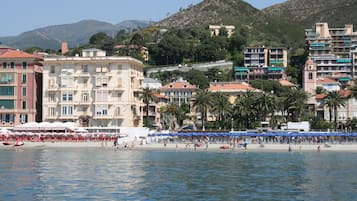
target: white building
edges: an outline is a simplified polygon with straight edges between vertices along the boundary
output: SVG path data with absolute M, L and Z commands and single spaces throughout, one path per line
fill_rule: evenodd
M 144 78 L 144 88 L 148 88 L 158 90 L 162 87 L 162 83 L 160 81 L 150 78 Z
M 47 57 L 44 59 L 43 74 L 43 121 L 77 122 L 82 126 L 100 126 L 105 127 L 110 126 L 133 127 L 142 126 L 142 108 L 143 104 L 139 97 L 143 86 L 143 63 L 133 58 L 129 57 L 106 56 L 105 51 L 94 49 L 87 49 L 82 52 L 83 56 L 67 57 Z

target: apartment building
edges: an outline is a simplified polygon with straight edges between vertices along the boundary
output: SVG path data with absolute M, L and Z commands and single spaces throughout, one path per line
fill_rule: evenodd
M 249 47 L 244 49 L 244 67 L 234 67 L 235 73 L 235 79 L 240 81 L 244 81 L 258 79 L 271 79 L 276 80 L 283 79 L 286 77 L 285 73 L 285 69 L 287 66 L 287 50 L 284 48 L 276 48 L 254 47 Z
M 39 56 L 33 55 L 19 50 L 15 50 L 9 47 L 3 46 L 0 45 L 0 61 L 1 65 L 0 72 L 0 117 L 2 127 L 11 127 L 28 122 L 41 121 L 42 117 L 42 93 L 41 89 L 42 83 L 42 64 L 43 58 Z
M 142 110 L 143 104 L 140 98 L 144 79 L 143 74 L 143 63 L 133 58 L 129 57 L 106 56 L 106 52 L 101 50 L 92 48 L 83 50 L 82 56 L 68 57 L 47 57 L 44 59 L 43 76 L 43 120 L 51 122 L 55 121 L 66 122 L 76 122 L 83 126 L 97 126 L 106 127 L 110 126 L 133 127 L 141 127 L 143 123 L 142 116 Z
M 168 98 L 168 102 L 181 106 L 180 105 L 184 103 L 190 105 L 192 99 L 195 95 L 198 88 L 197 86 L 191 84 L 187 81 L 182 79 L 176 81 L 163 86 L 160 90 L 161 94 Z
M 316 23 L 314 29 L 305 29 L 305 38 L 306 46 L 309 52 L 309 59 L 315 63 L 317 67 L 317 78 L 323 77 L 327 77 L 335 79 L 344 82 L 356 77 L 356 64 L 354 61 L 357 44 L 357 32 L 353 32 L 353 25 L 349 24 L 342 28 L 330 28 L 327 23 Z

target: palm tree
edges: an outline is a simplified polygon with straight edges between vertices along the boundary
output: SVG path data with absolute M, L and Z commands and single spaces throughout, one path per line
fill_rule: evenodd
M 146 117 L 145 126 L 148 127 L 149 127 L 149 104 L 153 102 L 156 102 L 157 99 L 156 98 L 154 95 L 155 93 L 155 91 L 147 87 L 143 89 L 139 98 L 142 100 L 145 105 L 146 111 Z
M 337 127 L 337 121 L 338 111 L 337 111 L 339 107 L 344 107 L 346 103 L 345 104 L 346 99 L 337 91 L 330 91 L 332 92 L 328 92 L 328 93 L 324 100 L 324 105 L 326 105 L 329 109 L 330 121 L 331 123 L 332 117 L 332 112 L 333 110 L 334 120 L 334 124 L 335 130 Z
M 225 128 L 226 118 L 227 116 L 230 112 L 232 107 L 228 99 L 228 96 L 221 93 L 215 93 L 213 97 L 213 104 L 212 111 L 217 117 L 217 119 L 219 123 L 220 128 Z
M 205 127 L 205 122 L 208 110 L 212 107 L 212 94 L 209 92 L 205 90 L 200 90 L 195 96 L 194 103 L 193 101 L 193 106 L 197 111 L 201 113 L 202 123 L 202 128 L 204 131 Z
M 308 98 L 308 96 L 305 91 L 304 91 L 301 89 L 292 88 L 290 89 L 289 90 L 285 101 L 286 108 L 288 112 L 288 115 L 291 114 L 291 119 L 294 121 L 299 121 L 305 106 L 305 104 Z
M 262 122 L 263 121 L 265 121 L 267 116 L 272 113 L 272 115 L 273 115 L 277 107 L 276 104 L 276 97 L 269 93 L 262 93 L 258 95 L 257 100 L 257 110 L 260 112 L 257 114 L 260 114 Z
M 252 126 L 256 119 L 257 112 L 256 108 L 257 102 L 257 96 L 254 92 L 250 91 L 247 91 L 242 95 L 237 98 L 236 101 L 234 111 L 235 109 L 235 116 L 242 119 L 243 120 L 245 124 L 245 128 L 248 128 L 246 129 L 252 128 Z
M 175 115 L 177 112 L 177 106 L 174 104 L 170 104 L 165 106 L 164 106 L 160 108 L 161 119 L 161 123 L 165 129 L 175 129 L 177 126 L 177 120 Z

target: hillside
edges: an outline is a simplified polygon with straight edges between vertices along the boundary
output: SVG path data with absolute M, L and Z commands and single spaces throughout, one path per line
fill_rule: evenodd
M 357 0 L 293 0 L 289 0 L 284 3 L 275 5 L 274 5 L 263 10 L 262 11 L 265 15 L 274 18 L 289 19 L 299 24 L 304 27 L 308 28 L 313 26 L 317 22 L 328 22 L 331 27 L 342 27 L 346 24 L 353 24 L 357 25 L 357 12 L 355 12 L 357 9 Z
M 74 47 L 80 45 L 88 43 L 89 38 L 94 34 L 100 32 L 104 32 L 112 36 L 114 36 L 119 31 L 124 29 L 127 30 L 139 29 L 148 26 L 151 22 L 147 21 L 133 20 L 124 21 L 119 23 L 115 25 L 105 22 L 98 21 L 94 20 L 84 20 L 71 24 L 55 25 L 42 28 L 36 29 L 32 31 L 25 32 L 17 36 L 4 37 L 0 37 L 0 41 L 4 44 L 18 48 L 24 49 L 30 47 L 40 47 L 44 49 L 59 49 L 61 41 L 67 41 L 70 47 Z
M 204 0 L 204 1 L 192 7 L 175 14 L 153 25 L 159 27 L 180 28 L 191 27 L 195 26 L 206 27 L 211 24 L 235 25 L 237 30 L 243 29 L 248 32 L 250 44 L 255 45 L 276 45 L 299 46 L 298 44 L 303 38 L 303 28 L 298 24 L 293 23 L 284 19 L 279 19 L 266 15 L 262 11 L 255 8 L 243 0 Z M 304 43 L 302 41 L 300 45 Z
M 233 24 L 237 25 L 240 23 L 246 25 L 250 24 L 255 20 L 254 15 L 259 15 L 260 11 L 249 4 L 241 0 L 204 0 L 204 1 L 190 8 L 186 9 L 171 16 L 155 24 L 155 26 L 164 27 L 178 28 L 200 26 L 207 26 L 210 24 Z

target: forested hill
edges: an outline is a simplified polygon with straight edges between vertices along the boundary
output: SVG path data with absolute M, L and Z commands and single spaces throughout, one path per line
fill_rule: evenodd
M 254 45 L 264 43 L 267 45 L 274 43 L 277 45 L 283 45 L 289 47 L 294 47 L 303 46 L 304 28 L 311 28 L 317 22 L 327 22 L 332 26 L 341 26 L 352 23 L 357 25 L 357 0 L 289 0 L 281 4 L 277 4 L 262 10 L 259 10 L 242 0 L 205 0 L 200 3 L 183 10 L 155 24 L 156 27 L 176 28 L 199 27 L 206 27 L 211 24 L 235 25 L 237 29 L 245 29 L 249 34 L 249 42 Z
M 275 5 L 274 5 L 263 10 L 264 15 L 269 16 L 273 18 L 288 19 L 293 22 L 305 27 L 311 27 L 317 22 L 328 22 L 331 27 L 342 27 L 346 24 L 353 24 L 357 25 L 357 0 L 289 0 L 284 3 Z

